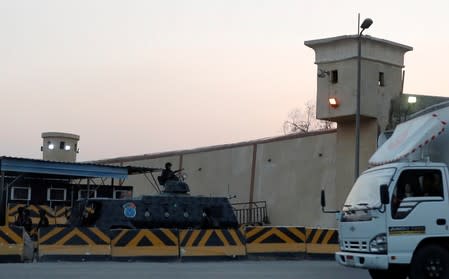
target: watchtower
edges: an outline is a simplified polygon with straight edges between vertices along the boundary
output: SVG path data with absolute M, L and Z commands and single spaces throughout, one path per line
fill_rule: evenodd
M 57 132 L 46 132 L 42 133 L 43 143 L 41 150 L 43 153 L 43 160 L 55 161 L 66 162 L 76 162 L 76 155 L 78 152 L 78 142 L 80 137 L 74 134 Z
M 389 113 L 392 99 L 402 95 L 404 58 L 405 53 L 412 50 L 412 47 L 390 41 L 369 36 L 346 35 L 336 37 L 306 41 L 305 45 L 315 50 L 315 63 L 317 67 L 317 95 L 316 110 L 317 118 L 337 122 L 338 127 L 337 131 L 336 158 L 337 162 L 351 162 L 355 156 L 355 144 L 356 130 L 355 123 L 357 103 L 358 67 L 358 59 L 360 59 L 360 152 L 359 167 L 361 171 L 366 169 L 368 160 L 376 149 L 378 133 L 386 128 L 389 118 Z M 354 179 L 354 165 L 337 163 L 337 169 L 336 186 L 338 190 L 337 205 L 343 204 L 345 197 L 349 191 Z M 358 54 L 358 40 L 360 40 L 360 58 Z

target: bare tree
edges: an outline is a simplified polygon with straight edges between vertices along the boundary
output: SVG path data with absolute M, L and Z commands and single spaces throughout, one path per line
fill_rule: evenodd
M 295 109 L 290 112 L 286 121 L 284 121 L 283 128 L 285 134 L 292 133 L 307 133 L 314 130 L 327 130 L 332 129 L 336 127 L 336 123 L 331 121 L 321 120 L 316 119 L 316 105 L 311 101 L 309 101 L 304 104 L 304 109 L 302 110 L 298 108 Z

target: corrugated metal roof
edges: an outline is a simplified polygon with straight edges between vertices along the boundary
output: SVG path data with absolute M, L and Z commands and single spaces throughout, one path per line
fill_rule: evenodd
M 39 174 L 51 176 L 65 176 L 68 178 L 114 178 L 123 179 L 127 178 L 129 171 L 127 167 L 122 167 L 88 163 L 81 163 L 59 162 L 33 159 L 10 157 L 2 156 L 0 159 L 0 171 L 5 172 Z

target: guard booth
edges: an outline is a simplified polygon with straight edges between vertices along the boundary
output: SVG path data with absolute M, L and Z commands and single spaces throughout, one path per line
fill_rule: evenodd
M 89 198 L 104 198 L 123 199 L 132 197 L 133 187 L 124 185 L 125 180 L 129 174 L 153 171 L 148 168 L 126 167 L 111 166 L 87 163 L 63 162 L 7 157 L 0 157 L 0 226 L 12 224 L 17 220 L 18 210 L 22 207 L 28 209 L 34 226 L 40 221 L 39 212 L 44 210 L 50 225 L 66 225 L 70 215 L 70 210 L 76 200 Z

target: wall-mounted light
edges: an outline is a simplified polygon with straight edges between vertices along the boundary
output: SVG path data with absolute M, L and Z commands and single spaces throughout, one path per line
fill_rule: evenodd
M 54 148 L 54 144 L 53 143 L 49 143 L 48 145 L 48 149 L 51 150 L 55 149 Z
M 330 73 L 331 72 L 320 69 L 318 69 L 318 71 L 317 75 L 319 78 L 323 78 L 327 76 L 325 75 L 330 75 Z
M 69 145 L 65 145 L 64 148 L 66 151 L 70 151 L 71 150 L 71 146 Z
M 415 96 L 409 96 L 407 101 L 409 104 L 413 104 L 416 103 L 417 99 Z
M 329 105 L 333 108 L 337 108 L 339 106 L 339 102 L 337 98 L 333 97 L 331 97 L 327 100 L 329 101 Z

